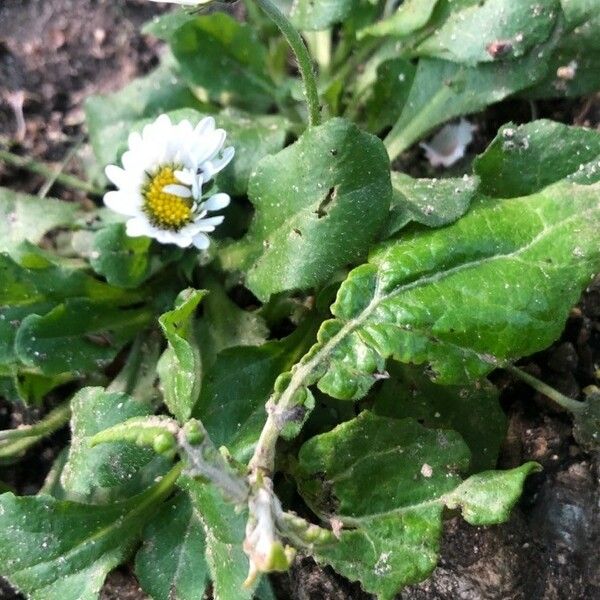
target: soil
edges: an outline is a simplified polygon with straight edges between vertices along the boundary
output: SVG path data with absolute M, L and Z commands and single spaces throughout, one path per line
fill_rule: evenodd
M 526 386 L 498 373 L 494 381 L 502 390 L 502 402 L 509 418 L 508 433 L 499 462 L 501 469 L 516 466 L 527 460 L 537 460 L 545 470 L 530 478 L 523 498 L 507 525 L 488 528 L 471 527 L 455 516 L 448 519 L 442 543 L 440 564 L 428 581 L 409 587 L 398 597 L 402 600 L 586 600 L 600 597 L 600 519 L 600 455 L 586 453 L 574 442 L 570 416 Z M 0 144 L 24 156 L 43 161 L 50 166 L 60 166 L 73 146 L 83 143 L 65 171 L 80 174 L 89 151 L 85 145 L 82 103 L 89 94 L 116 90 L 134 77 L 149 70 L 156 63 L 160 47 L 157 41 L 139 35 L 139 26 L 167 6 L 139 0 L 2 0 L 0 7 Z M 578 397 L 585 386 L 597 385 L 600 360 L 600 281 L 596 281 L 585 293 L 579 306 L 573 309 L 562 337 L 548 350 L 523 361 L 521 366 L 571 397 Z M 592 98 L 532 104 L 517 99 L 492 108 L 477 120 L 478 130 L 472 152 L 481 152 L 501 124 L 511 120 L 519 122 L 538 116 L 597 128 L 600 121 L 600 100 Z M 328 568 L 318 567 L 310 558 L 299 557 L 290 572 L 272 578 L 280 600 L 365 600 L 372 597 Z M 68 434 L 62 431 L 28 454 L 18 469 L 3 467 L 2 479 L 20 493 L 35 493 Z M 146 598 L 127 565 L 110 574 L 102 592 L 103 600 L 141 600 Z M 27 192 L 37 192 L 44 179 L 0 163 L 0 184 Z M 0 429 L 37 419 L 41 410 L 0 404 Z M 417 150 L 402 157 L 401 167 L 414 174 L 430 174 L 430 169 Z M 83 200 L 82 194 L 55 186 L 51 192 L 59 197 Z M 22 598 L 0 580 L 0 600 Z

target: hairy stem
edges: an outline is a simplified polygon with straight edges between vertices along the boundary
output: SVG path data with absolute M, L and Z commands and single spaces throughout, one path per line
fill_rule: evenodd
M 308 107 L 309 119 L 309 126 L 316 126 L 320 124 L 320 105 L 315 74 L 311 58 L 307 48 L 300 35 L 287 18 L 277 7 L 271 0 L 256 0 L 257 5 L 270 17 L 280 30 L 290 46 L 295 56 L 302 79 L 304 87 L 304 93 Z
M 504 369 L 529 384 L 532 388 L 551 399 L 563 408 L 573 413 L 580 412 L 585 407 L 585 403 L 574 400 L 566 396 L 542 381 L 515 366 L 512 365 L 503 367 Z
M 371 303 L 360 317 L 345 324 L 337 333 L 313 353 L 309 352 L 304 359 L 297 364 L 287 385 L 282 392 L 276 392 L 267 403 L 268 417 L 262 431 L 249 466 L 248 482 L 250 491 L 248 499 L 249 514 L 244 545 L 244 549 L 249 559 L 250 567 L 246 585 L 252 584 L 258 573 L 289 569 L 293 556 L 292 549 L 282 543 L 281 539 L 287 539 L 296 543 L 298 536 L 309 544 L 330 539 L 332 535 L 329 531 L 283 512 L 279 502 L 273 491 L 273 483 L 272 479 L 275 462 L 275 449 L 282 430 L 294 414 L 293 410 L 298 402 L 297 393 L 315 382 L 315 372 L 327 359 L 336 346 L 368 317 L 370 308 L 378 303 L 381 297 L 376 293 Z
M 345 323 L 336 334 L 318 348 L 314 353 L 310 351 L 294 368 L 289 383 L 281 393 L 275 393 L 267 403 L 268 417 L 249 465 L 251 481 L 259 471 L 261 475 L 271 476 L 273 471 L 275 456 L 275 446 L 281 431 L 285 425 L 287 415 L 291 414 L 291 410 L 295 405 L 296 395 L 299 390 L 314 383 L 313 374 L 328 358 L 339 343 L 363 323 L 382 299 L 378 286 L 369 305 L 365 307 L 361 315 Z
M 245 479 L 233 469 L 215 447 L 202 423 L 197 420 L 192 420 L 200 442 L 194 444 L 189 441 L 185 428 L 180 429 L 177 435 L 177 442 L 182 456 L 187 464 L 185 473 L 193 477 L 200 477 L 211 481 L 230 501 L 239 506 L 246 503 L 249 491 Z

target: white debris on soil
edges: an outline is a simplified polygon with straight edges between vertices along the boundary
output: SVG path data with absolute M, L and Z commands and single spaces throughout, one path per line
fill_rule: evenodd
M 557 70 L 557 77 L 563 80 L 570 81 L 574 79 L 577 71 L 578 65 L 577 61 L 573 60 L 568 65 L 564 66 L 560 66 Z
M 343 527 L 343 523 L 339 518 L 335 517 L 334 517 L 330 519 L 330 525 L 334 536 L 339 539 L 340 538 Z
M 432 468 L 429 464 L 425 463 L 422 465 L 421 472 L 422 476 L 428 478 L 432 477 L 433 473 L 433 469 Z
M 462 158 L 465 154 L 466 147 L 472 142 L 475 126 L 463 117 L 458 124 L 447 124 L 431 139 L 429 143 L 421 143 L 420 146 L 425 150 L 425 154 L 431 165 L 435 167 L 440 166 L 448 167 L 452 165 Z

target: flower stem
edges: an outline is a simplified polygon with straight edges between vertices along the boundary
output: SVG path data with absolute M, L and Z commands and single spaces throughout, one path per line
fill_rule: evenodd
M 542 381 L 513 365 L 507 365 L 504 369 L 529 384 L 532 388 L 551 399 L 563 408 L 573 413 L 577 413 L 585 408 L 585 403 L 574 400 L 566 396 Z
M 317 87 L 315 74 L 311 58 L 303 39 L 287 18 L 277 7 L 271 0 L 256 0 L 257 5 L 270 17 L 280 30 L 290 46 L 295 56 L 303 82 L 305 96 L 308 108 L 309 118 L 309 126 L 316 126 L 320 124 L 320 104 Z

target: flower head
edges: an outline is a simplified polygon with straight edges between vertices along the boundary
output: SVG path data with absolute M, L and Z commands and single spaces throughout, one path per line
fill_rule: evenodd
M 199 249 L 206 249 L 210 243 L 209 235 L 224 220 L 223 216 L 207 217 L 207 213 L 225 208 L 230 202 L 229 195 L 221 192 L 203 196 L 203 188 L 215 175 L 229 164 L 235 152 L 232 147 L 223 148 L 226 136 L 224 129 L 216 129 L 213 117 L 203 118 L 195 127 L 186 119 L 174 125 L 167 115 L 161 115 L 152 123 L 145 126 L 141 133 L 132 133 L 129 137 L 129 148 L 122 156 L 122 168 L 113 164 L 106 167 L 106 175 L 118 190 L 105 193 L 104 202 L 108 208 L 127 217 L 126 230 L 129 237 L 148 236 L 166 244 L 175 244 L 181 247 L 194 246 Z

